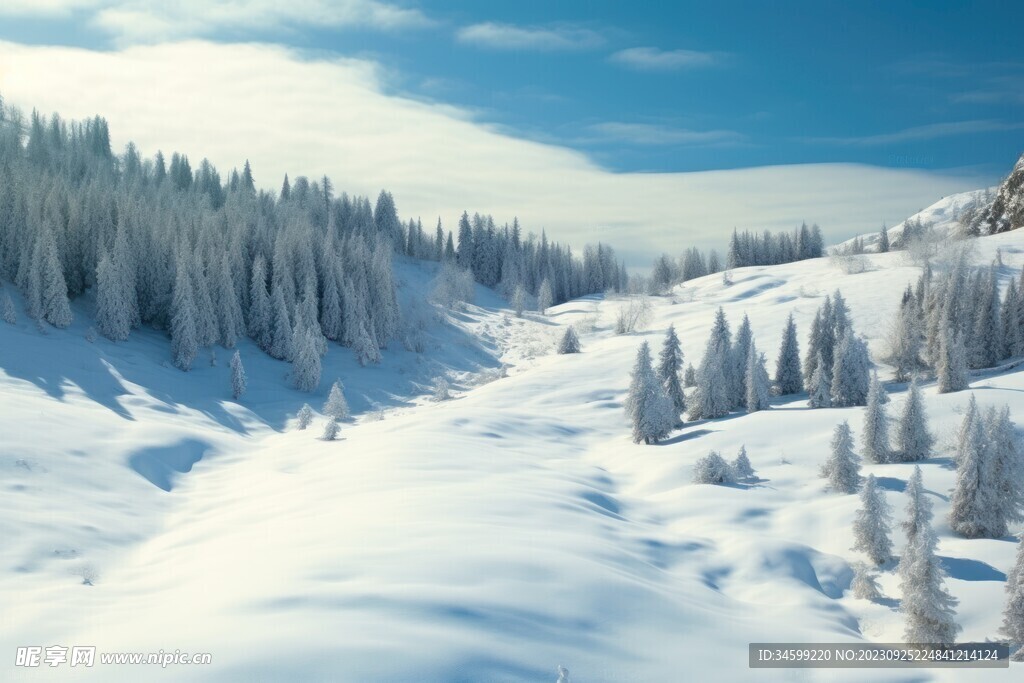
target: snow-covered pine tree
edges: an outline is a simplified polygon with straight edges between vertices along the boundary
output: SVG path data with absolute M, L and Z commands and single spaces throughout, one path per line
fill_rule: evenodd
M 437 402 L 443 402 L 451 399 L 450 386 L 447 380 L 443 378 L 438 378 L 435 383 L 433 394 L 433 400 Z
M 878 464 L 890 462 L 891 456 L 888 434 L 888 420 L 883 400 L 885 392 L 878 379 L 877 373 L 873 373 L 870 384 L 863 428 L 864 459 L 869 462 Z
M 305 430 L 311 423 L 314 415 L 312 409 L 307 402 L 300 409 L 297 415 L 297 429 L 301 430 Z
M 34 294 L 30 294 L 29 298 L 38 308 L 37 318 L 45 321 L 58 328 L 67 328 L 72 320 L 67 287 L 54 236 L 48 224 L 44 222 L 42 230 L 38 237 L 31 267 Z
M 967 406 L 963 414 L 964 415 L 958 430 L 953 458 L 954 464 L 959 465 L 961 454 L 966 452 L 970 445 L 970 440 L 972 436 L 973 422 L 980 419 L 978 408 L 975 396 L 972 392 L 969 398 Z
M 985 368 L 994 366 L 1000 358 L 1003 345 L 1001 337 L 999 288 L 996 278 L 995 267 L 989 269 L 981 281 L 983 288 L 979 294 L 980 299 L 973 323 L 972 343 L 968 360 L 972 368 Z
M 723 484 L 732 483 L 735 477 L 731 467 L 717 451 L 712 451 L 700 458 L 694 464 L 693 482 L 697 484 Z
M 861 490 L 861 507 L 857 513 L 853 526 L 855 540 L 853 549 L 864 552 L 876 566 L 883 565 L 892 558 L 892 544 L 889 537 L 890 527 L 890 512 L 883 493 L 878 487 L 874 475 L 868 475 Z
M 338 420 L 333 417 L 329 417 L 325 425 L 321 439 L 325 441 L 335 441 L 338 435 L 340 426 Z
M 946 590 L 944 584 L 945 573 L 935 553 L 937 538 L 930 522 L 924 522 L 907 545 L 901 557 L 898 570 L 902 597 L 899 609 L 905 617 L 904 640 L 908 643 L 926 643 L 947 645 L 953 643 L 960 628 L 955 622 L 954 606 L 958 603 Z
M 123 264 L 116 261 L 105 251 L 100 257 L 96 273 L 96 326 L 102 335 L 113 341 L 122 341 L 127 340 L 133 325 L 137 319 L 138 314 L 134 281 L 121 271 Z
M 887 253 L 890 249 L 890 243 L 887 226 L 883 225 L 879 233 L 878 244 L 878 253 Z
M 932 505 L 930 500 L 926 498 L 923 486 L 922 472 L 919 465 L 915 465 L 912 475 L 909 479 L 905 490 L 907 498 L 906 519 L 901 524 L 906 536 L 908 543 L 913 541 L 922 527 L 931 524 L 932 516 Z
M 674 325 L 670 325 L 666 333 L 659 356 L 659 360 L 656 372 L 674 408 L 673 412 L 676 417 L 676 423 L 681 422 L 681 416 L 686 410 L 686 402 L 680 378 L 683 366 L 683 355 L 680 342 L 675 331 Z
M 765 359 L 763 354 L 758 353 L 755 342 L 751 339 L 748 350 L 748 357 L 746 365 L 746 398 L 745 403 L 747 411 L 752 412 L 770 409 L 770 382 L 765 365 Z
M 649 345 L 644 341 L 639 348 L 631 376 L 631 380 L 625 405 L 627 413 L 632 421 L 634 443 L 642 443 L 649 444 L 656 443 L 670 432 L 675 422 L 672 415 L 672 405 L 652 367 Z
M 834 337 L 837 342 L 843 339 L 848 331 L 852 331 L 852 327 L 850 319 L 850 310 L 838 287 L 832 295 L 832 322 L 834 333 Z
M 896 380 L 902 382 L 907 381 L 925 367 L 921 357 L 924 341 L 924 324 L 913 293 L 909 285 L 905 291 L 889 333 L 887 361 L 894 367 Z
M 0 316 L 7 324 L 15 324 L 17 320 L 17 315 L 13 301 L 7 291 L 3 291 L 0 300 Z
M 980 415 L 975 415 L 962 431 L 962 439 L 956 455 L 957 467 L 957 476 L 951 500 L 949 519 L 951 528 L 959 534 L 968 538 L 999 537 L 1005 533 L 1005 526 L 999 514 L 1000 503 L 997 497 L 996 480 L 993 453 L 994 449 L 988 440 Z
M 776 367 L 775 384 L 780 395 L 787 395 L 801 392 L 805 389 L 800 365 L 799 348 L 796 325 L 792 314 L 790 314 L 785 327 Z
M 746 407 L 747 388 L 746 379 L 749 351 L 753 341 L 753 334 L 748 316 L 745 314 L 737 331 L 734 343 L 730 351 L 728 363 L 727 374 L 731 378 L 733 403 L 732 408 Z
M 812 408 L 827 408 L 832 406 L 831 397 L 831 383 L 829 379 L 820 352 L 819 357 L 817 362 L 813 364 L 814 369 L 810 379 L 808 388 L 809 392 L 808 406 Z
M 691 362 L 687 367 L 684 373 L 683 384 L 684 388 L 690 388 L 695 387 L 697 382 L 696 371 Z
M 1012 278 L 1007 286 L 1001 307 L 1001 335 L 1002 347 L 1000 356 L 1004 358 L 1017 357 L 1024 354 L 1024 335 L 1022 335 L 1021 304 L 1016 282 Z
M 360 323 L 352 348 L 358 363 L 362 366 L 380 363 L 382 358 L 377 344 L 370 335 L 365 326 Z
M 880 587 L 877 582 L 877 575 L 872 566 L 862 562 L 855 562 L 852 566 L 854 575 L 851 584 L 851 588 L 855 598 L 859 599 L 872 600 L 878 599 L 882 596 Z
M 232 391 L 233 398 L 237 401 L 245 393 L 247 386 L 247 378 L 239 352 L 236 350 L 232 357 L 230 364 L 231 373 Z
M 736 480 L 741 481 L 751 481 L 755 479 L 756 474 L 748 457 L 745 445 L 742 445 L 736 457 L 731 465 L 732 472 Z
M 317 347 L 317 343 L 312 332 L 307 329 L 297 337 L 298 343 L 294 351 L 294 357 L 291 375 L 292 385 L 298 390 L 308 392 L 315 391 L 319 384 L 321 372 L 321 360 Z
M 276 285 L 272 297 L 271 343 L 267 353 L 280 360 L 291 360 L 295 352 L 293 345 L 294 337 L 294 332 L 291 322 L 283 287 Z
M 237 296 L 228 255 L 223 253 L 216 283 L 216 292 L 217 320 L 219 332 L 219 343 L 227 349 L 233 348 L 238 337 L 243 334 L 245 329 L 242 310 Z
M 521 318 L 527 306 L 527 292 L 520 284 L 514 290 L 511 303 L 516 316 Z
M 895 436 L 897 454 L 902 462 L 914 462 L 923 460 L 929 457 L 934 438 L 929 431 L 922 395 L 915 379 L 910 384 Z
M 333 383 L 329 393 L 328 398 L 324 405 L 322 410 L 323 414 L 334 418 L 338 420 L 345 420 L 349 415 L 349 407 L 344 395 L 342 383 L 340 379 Z
M 1007 596 L 1000 633 L 1010 642 L 1011 661 L 1024 662 L 1024 540 L 1017 543 L 1017 551 L 1015 564 L 1007 575 L 1005 590 Z
M 697 372 L 697 384 L 688 406 L 690 419 L 714 419 L 728 414 L 735 402 L 731 393 L 734 384 L 731 379 L 732 364 L 730 362 L 731 346 L 730 333 L 724 310 L 720 307 L 716 314 L 715 321 L 701 363 Z
M 999 513 L 1004 529 L 1011 524 L 1024 521 L 1024 457 L 1018 447 L 1014 426 L 1010 418 L 1009 407 L 1004 405 L 992 418 L 987 430 L 987 437 L 994 452 L 994 470 L 996 498 L 999 504 Z
M 259 254 L 253 263 L 250 287 L 250 299 L 248 315 L 248 334 L 262 350 L 269 351 L 272 339 L 272 312 L 270 299 L 266 286 L 266 262 L 263 256 Z
M 538 289 L 537 298 L 537 306 L 538 310 L 542 315 L 546 315 L 547 309 L 551 307 L 554 299 L 551 284 L 549 280 L 545 278 Z
M 579 340 L 573 327 L 569 326 L 561 338 L 556 350 L 558 354 L 571 354 L 580 353 L 581 349 Z
M 193 297 L 192 280 L 185 257 L 178 258 L 172 302 L 171 328 L 172 356 L 175 366 L 186 371 L 190 369 L 198 350 L 197 316 L 196 305 Z
M 941 327 L 937 367 L 937 393 L 947 393 L 964 390 L 969 387 L 969 375 L 966 358 L 966 353 L 962 334 L 954 331 L 950 323 L 944 322 Z
M 847 421 L 843 421 L 835 427 L 831 444 L 831 454 L 821 470 L 821 476 L 828 479 L 831 489 L 838 493 L 847 494 L 856 493 L 860 485 L 859 465 L 857 457 L 854 452 L 854 442 L 851 430 Z
M 808 345 L 803 366 L 803 376 L 808 392 L 813 392 L 814 388 L 814 384 L 812 380 L 817 369 L 823 366 L 823 360 L 821 348 L 821 341 L 823 322 L 820 308 L 816 313 L 812 323 L 808 339 Z M 831 382 L 830 373 L 824 373 L 827 378 L 830 386 Z
M 838 407 L 866 405 L 869 386 L 870 361 L 865 343 L 854 335 L 848 326 L 835 351 L 831 389 L 832 405 Z

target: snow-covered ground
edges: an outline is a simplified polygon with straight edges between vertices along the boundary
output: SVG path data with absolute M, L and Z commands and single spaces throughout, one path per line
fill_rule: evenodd
M 859 446 L 862 408 L 809 410 L 803 397 L 776 399 L 771 411 L 688 424 L 659 446 L 633 445 L 622 404 L 636 348 L 646 338 L 656 349 L 669 323 L 679 332 L 687 362 L 698 363 L 716 307 L 723 306 L 734 329 L 748 313 L 759 348 L 774 362 L 786 315 L 794 313 L 803 346 L 816 308 L 835 287 L 848 299 L 854 325 L 877 355 L 901 292 L 921 271 L 900 252 L 866 257 L 866 271 L 849 275 L 827 258 L 779 266 L 745 268 L 688 282 L 654 303 L 645 331 L 616 336 L 611 328 L 621 300 L 581 299 L 555 307 L 547 318 L 514 319 L 494 295 L 480 289 L 477 305 L 444 321 L 425 313 L 426 354 L 393 350 L 379 367 L 358 368 L 345 348 L 330 348 L 319 393 L 311 397 L 286 388 L 286 366 L 242 344 L 251 390 L 237 403 L 230 400 L 226 351 L 185 375 L 168 364 L 168 344 L 158 332 L 139 331 L 125 344 L 86 340 L 85 301 L 72 328 L 42 334 L 26 322 L 0 326 L 0 469 L 3 485 L 0 509 L 0 650 L 11 658 L 17 645 L 96 645 L 100 651 L 212 652 L 209 666 L 108 666 L 29 669 L 4 665 L 2 680 L 189 681 L 554 681 L 559 663 L 571 671 L 573 681 L 784 680 L 864 680 L 865 670 L 749 671 L 747 642 L 900 641 L 897 582 L 890 571 L 880 580 L 888 600 L 875 603 L 851 598 L 852 520 L 859 498 L 830 493 L 818 475 L 835 424 L 849 419 Z M 938 440 L 936 456 L 923 465 L 925 487 L 935 502 L 937 530 L 965 641 L 995 638 L 1003 603 L 1003 580 L 1017 549 L 1012 541 L 953 538 L 945 521 L 953 479 L 948 446 L 969 393 L 939 395 L 925 387 L 926 407 Z M 335 376 L 341 376 L 356 414 L 336 442 L 320 442 L 321 420 L 299 432 L 289 419 L 306 400 L 318 408 Z M 690 484 L 694 459 L 715 448 L 731 458 L 744 443 L 760 480 L 755 485 L 723 487 Z M 1006 403 L 1024 425 L 1024 373 L 977 377 L 971 386 L 981 405 Z M 1024 233 L 978 239 L 977 261 L 989 262 L 1001 248 L 1004 282 L 1024 267 Z M 1008 671 L 873 670 L 872 681 L 1009 680 Z M 865 465 L 862 472 L 875 474 L 900 520 L 910 465 Z M 431 276 L 425 265 L 401 265 L 405 305 L 421 297 Z M 581 329 L 582 355 L 554 356 L 555 341 L 570 323 Z M 446 372 L 459 390 L 451 402 L 430 401 L 430 384 Z M 899 410 L 906 387 L 891 384 L 890 416 Z

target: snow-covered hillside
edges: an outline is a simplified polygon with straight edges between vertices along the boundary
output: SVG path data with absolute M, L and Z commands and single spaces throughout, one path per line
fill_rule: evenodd
M 0 651 L 23 645 L 96 645 L 100 651 L 212 652 L 211 666 L 97 666 L 92 669 L 4 669 L 3 680 L 189 681 L 554 681 L 557 664 L 569 668 L 573 681 L 776 680 L 863 681 L 864 670 L 751 671 L 746 667 L 748 641 L 900 641 L 903 633 L 894 573 L 882 573 L 883 602 L 851 597 L 852 521 L 859 499 L 829 492 L 819 474 L 835 424 L 848 419 L 859 444 L 863 408 L 809 410 L 804 396 L 775 399 L 770 411 L 691 423 L 657 446 L 633 445 L 622 405 L 636 348 L 646 338 L 655 348 L 670 323 L 678 330 L 687 362 L 697 363 L 719 305 L 735 327 L 747 313 L 759 346 L 773 363 L 787 314 L 794 314 L 802 346 L 823 297 L 838 287 L 850 306 L 854 326 L 877 356 L 901 292 L 921 272 L 903 253 L 866 256 L 867 270 L 848 275 L 827 257 L 779 266 L 743 268 L 694 280 L 653 301 L 652 317 L 643 332 L 615 336 L 612 323 L 623 300 L 593 298 L 562 303 L 545 318 L 515 319 L 498 299 L 481 288 L 475 306 L 442 322 L 427 315 L 428 353 L 392 352 L 379 367 L 359 368 L 347 350 L 331 346 L 318 396 L 286 389 L 283 365 L 242 344 L 251 388 L 238 404 L 230 400 L 226 352 L 186 374 L 169 366 L 166 338 L 154 332 L 135 332 L 126 344 L 86 340 L 85 314 L 70 329 L 42 334 L 28 323 L 0 324 L 0 429 L 4 435 L 0 597 Z M 965 540 L 952 535 L 945 520 L 953 478 L 949 445 L 969 392 L 939 395 L 929 384 L 923 393 L 938 452 L 923 465 L 925 487 L 935 506 L 940 549 L 965 642 L 997 637 L 1005 577 L 1017 549 L 1013 539 Z M 334 376 L 341 376 L 356 414 L 335 442 L 319 441 L 322 420 L 299 432 L 289 419 L 307 399 L 318 408 Z M 751 485 L 692 485 L 693 460 L 715 449 L 730 457 L 744 444 L 760 479 Z M 1024 372 L 976 376 L 971 387 L 981 405 L 1007 405 L 1024 425 Z M 1024 267 L 1024 233 L 979 238 L 976 259 L 987 264 L 1001 250 L 1004 282 Z M 991 681 L 1009 674 L 980 670 L 874 670 L 872 681 Z M 910 464 L 867 465 L 901 520 Z M 406 307 L 428 287 L 427 266 L 404 264 L 400 271 Z M 578 326 L 584 352 L 554 356 L 555 343 L 567 324 Z M 426 399 L 434 379 L 446 371 L 461 387 L 452 401 Z M 889 384 L 896 415 L 907 387 Z

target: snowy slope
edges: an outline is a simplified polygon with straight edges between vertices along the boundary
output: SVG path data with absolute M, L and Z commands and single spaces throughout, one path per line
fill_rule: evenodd
M 864 670 L 749 671 L 745 644 L 751 641 L 900 641 L 902 631 L 894 576 L 882 575 L 888 601 L 876 604 L 850 598 L 851 522 L 858 498 L 829 493 L 818 475 L 835 423 L 848 418 L 859 442 L 862 409 L 807 410 L 803 399 L 777 400 L 768 412 L 689 424 L 660 446 L 632 445 L 622 403 L 636 348 L 643 338 L 658 346 L 667 325 L 676 324 L 688 361 L 698 361 L 716 308 L 723 305 L 733 327 L 749 313 L 758 345 L 774 361 L 786 315 L 794 313 L 802 345 L 823 296 L 838 286 L 850 305 L 854 325 L 877 353 L 902 289 L 920 273 L 901 253 L 869 256 L 867 272 L 846 275 L 828 259 L 732 270 L 732 285 L 718 275 L 695 280 L 654 302 L 652 320 L 643 333 L 615 336 L 611 326 L 621 301 L 592 299 L 562 304 L 546 319 L 510 320 L 500 301 L 482 290 L 476 306 L 443 322 L 427 316 L 431 345 L 424 357 L 398 350 L 380 367 L 358 368 L 343 349 L 331 348 L 317 400 L 285 388 L 285 366 L 243 346 L 252 388 L 239 405 L 229 401 L 226 360 L 183 374 L 165 364 L 166 342 L 155 332 L 136 333 L 126 345 L 84 340 L 84 323 L 42 336 L 28 324 L 0 325 L 0 425 L 7 436 L 0 460 L 4 484 L 0 587 L 0 652 L 28 644 L 94 644 L 102 651 L 180 650 L 213 653 L 213 665 L 187 668 L 189 681 L 554 681 L 556 664 L 568 666 L 575 681 L 650 681 L 701 680 L 864 680 Z M 953 480 L 948 443 L 968 393 L 938 396 L 930 385 L 924 390 L 939 453 L 923 466 L 925 486 L 935 501 L 937 529 L 966 641 L 995 637 L 1014 540 L 954 539 L 944 521 Z M 318 441 L 321 423 L 297 432 L 286 421 L 306 399 L 318 408 L 334 375 L 342 376 L 358 417 L 333 444 Z M 730 457 L 744 443 L 761 481 L 753 486 L 717 487 L 690 484 L 694 459 L 715 448 Z M 47 680 L 185 681 L 180 669 L 139 666 L 47 670 Z M 1024 425 L 1024 373 L 978 377 L 972 386 L 981 405 L 1007 403 Z M 1004 280 L 1024 267 L 1024 233 L 979 239 L 977 260 L 988 263 L 1001 248 Z M 1007 680 L 1008 672 L 876 671 L 872 681 Z M 878 477 L 900 520 L 910 466 L 884 465 L 863 468 Z M 422 398 L 433 378 L 446 369 L 467 389 L 443 404 Z M 581 327 L 582 355 L 552 356 L 555 341 L 568 323 Z M 401 269 L 407 306 L 424 290 L 430 274 L 412 265 Z M 40 680 L 41 672 L 10 667 L 3 680 Z M 905 387 L 891 385 L 890 415 L 898 414 Z M 502 361 L 512 365 L 508 378 L 485 382 Z

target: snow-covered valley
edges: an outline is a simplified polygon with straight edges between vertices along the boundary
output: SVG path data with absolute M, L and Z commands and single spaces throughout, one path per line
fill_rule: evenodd
M 75 324 L 41 333 L 26 315 L 0 327 L 0 429 L 3 433 L 0 570 L 0 650 L 27 645 L 96 645 L 100 651 L 209 651 L 213 664 L 188 668 L 135 665 L 4 671 L 3 680 L 192 681 L 553 681 L 560 664 L 578 681 L 767 680 L 864 680 L 860 670 L 752 671 L 747 666 L 747 642 L 899 642 L 904 631 L 893 570 L 880 573 L 884 598 L 874 602 L 851 597 L 852 523 L 859 497 L 832 493 L 819 474 L 836 423 L 849 419 L 859 448 L 864 408 L 808 409 L 806 394 L 774 398 L 769 411 L 687 423 L 656 446 L 633 444 L 623 404 L 636 349 L 644 339 L 656 349 L 670 323 L 677 329 L 687 362 L 698 363 L 719 306 L 734 327 L 747 314 L 757 343 L 773 364 L 787 315 L 793 314 L 802 346 L 824 295 L 841 290 L 855 326 L 877 359 L 903 291 L 921 272 L 904 251 L 862 256 L 865 268 L 849 273 L 829 257 L 732 271 L 691 280 L 656 298 L 643 331 L 615 335 L 613 322 L 624 298 L 584 297 L 517 319 L 504 301 L 482 286 L 467 311 L 427 316 L 423 355 L 392 346 L 380 366 L 359 367 L 349 350 L 333 345 L 323 360 L 323 381 L 312 397 L 286 387 L 286 367 L 242 340 L 250 390 L 238 402 L 231 400 L 227 351 L 212 366 L 203 355 L 187 375 L 170 365 L 166 336 L 143 328 L 122 344 L 88 337 L 90 301 L 77 302 Z M 941 394 L 925 383 L 925 407 L 938 445 L 922 467 L 938 535 L 963 641 L 996 639 L 1004 600 L 1004 582 L 1017 550 L 1014 539 L 966 540 L 953 534 L 946 521 L 955 474 L 949 455 L 970 391 Z M 319 408 L 334 377 L 342 377 L 353 414 L 333 443 L 319 440 L 322 419 L 299 431 L 292 420 L 304 400 Z M 691 484 L 694 460 L 714 449 L 730 458 L 744 445 L 758 476 L 753 483 L 718 486 Z M 1024 422 L 1024 372 L 1012 370 L 972 376 L 971 390 L 981 406 L 1007 404 L 1018 423 Z M 1000 282 L 1019 277 L 1024 261 L 1024 235 L 1017 231 L 978 239 L 975 260 L 985 265 L 1001 255 Z M 862 474 L 874 474 L 900 521 L 912 464 L 863 465 Z M 872 671 L 875 681 L 1002 680 L 1010 674 L 981 670 Z M 420 307 L 435 266 L 409 261 L 398 266 L 398 294 L 405 308 Z M 582 354 L 554 355 L 555 343 L 570 324 L 580 332 Z M 453 400 L 431 401 L 431 386 L 444 373 L 454 385 Z M 887 382 L 896 415 L 907 385 Z M 897 554 L 904 545 L 897 525 L 893 535 Z

